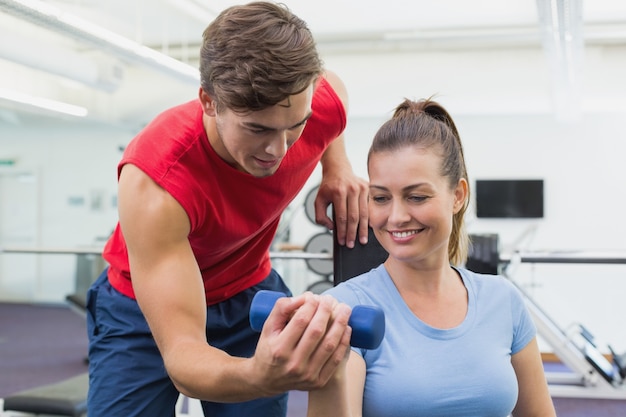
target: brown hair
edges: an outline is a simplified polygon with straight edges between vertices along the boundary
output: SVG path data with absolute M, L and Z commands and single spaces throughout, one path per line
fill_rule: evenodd
M 469 204 L 469 183 L 461 140 L 456 127 L 449 113 L 438 103 L 429 99 L 424 99 L 416 101 L 405 99 L 396 109 L 392 118 L 383 124 L 376 134 L 368 154 L 368 163 L 373 154 L 386 151 L 393 151 L 412 146 L 417 146 L 421 148 L 433 148 L 441 153 L 441 175 L 448 178 L 450 187 L 454 189 L 462 177 L 468 182 L 468 195 L 462 207 L 453 217 L 453 225 L 448 247 L 448 254 L 451 263 L 457 265 L 464 263 L 467 257 L 469 245 L 469 238 L 464 226 L 464 216 Z
M 203 43 L 200 53 L 201 87 L 215 100 L 218 112 L 225 107 L 238 112 L 256 111 L 275 105 L 290 96 L 304 91 L 322 72 L 322 63 L 317 51 L 313 37 L 305 22 L 290 12 L 285 5 L 268 2 L 253 2 L 246 5 L 227 8 L 207 27 L 203 34 Z

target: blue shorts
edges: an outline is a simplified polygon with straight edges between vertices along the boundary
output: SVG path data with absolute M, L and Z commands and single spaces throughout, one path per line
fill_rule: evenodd
M 108 417 L 115 416 L 134 417 L 175 416 L 175 407 L 179 394 L 165 371 L 164 363 L 143 315 L 136 301 L 120 293 L 109 284 L 105 270 L 89 290 L 87 296 L 87 329 L 89 340 L 89 370 L 90 380 L 88 400 L 88 417 Z M 254 294 L 261 289 L 280 291 L 292 295 L 277 272 L 273 270 L 263 282 L 221 303 L 207 307 L 207 318 L 206 333 L 211 345 L 223 350 L 234 356 L 250 357 L 254 354 L 259 335 L 249 327 L 249 307 Z M 278 396 L 239 403 L 225 403 L 201 402 L 205 416 L 230 416 L 234 417 L 251 416 L 285 417 L 287 408 L 287 393 Z

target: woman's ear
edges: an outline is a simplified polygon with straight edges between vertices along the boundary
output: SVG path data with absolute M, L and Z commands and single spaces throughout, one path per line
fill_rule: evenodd
M 211 117 L 215 117 L 216 113 L 215 102 L 209 94 L 205 92 L 201 87 L 199 90 L 199 98 L 202 105 L 203 110 L 206 115 Z
M 468 183 L 465 178 L 461 178 L 458 183 L 454 191 L 454 205 L 453 210 L 455 214 L 458 213 L 465 204 L 468 197 Z

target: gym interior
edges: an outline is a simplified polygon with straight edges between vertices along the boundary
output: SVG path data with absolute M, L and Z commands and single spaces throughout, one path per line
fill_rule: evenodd
M 623 323 L 623 301 L 626 290 L 626 220 L 624 216 L 626 88 L 626 3 L 615 0 L 530 0 L 465 2 L 389 1 L 322 1 L 286 0 L 287 6 L 309 23 L 325 65 L 344 79 L 350 99 L 345 145 L 355 173 L 367 179 L 366 158 L 373 135 L 401 100 L 433 97 L 451 111 L 464 144 L 472 192 L 466 223 L 474 244 L 468 262 L 481 270 L 504 274 L 522 291 L 536 324 L 550 390 L 559 416 L 626 416 L 626 334 Z M 132 137 L 163 109 L 195 98 L 198 88 L 198 50 L 202 32 L 219 10 L 241 2 L 184 0 L 130 1 L 0 0 L 0 289 L 0 417 L 36 415 L 28 406 L 36 403 L 42 415 L 82 415 L 84 411 L 86 337 L 80 297 L 105 266 L 99 252 L 118 220 L 116 165 Z M 332 287 L 337 275 L 332 233 L 315 223 L 311 203 L 322 174 L 318 168 L 284 214 L 272 250 L 273 263 L 295 294 Z M 306 415 L 305 394 L 296 391 L 290 400 L 289 417 Z M 181 397 L 178 415 L 202 415 L 192 399 Z

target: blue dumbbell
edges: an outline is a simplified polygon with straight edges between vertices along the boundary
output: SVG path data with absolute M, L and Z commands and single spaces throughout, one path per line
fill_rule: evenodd
M 383 311 L 378 307 L 358 305 L 352 308 L 352 312 L 348 324 L 352 329 L 352 333 L 350 342 L 351 346 L 366 349 L 374 349 L 379 346 L 383 338 L 385 330 L 385 320 Z M 278 299 L 287 296 L 283 293 L 274 291 L 260 290 L 254 297 L 251 304 L 249 317 L 251 328 L 256 331 L 261 331 L 266 320 Z

